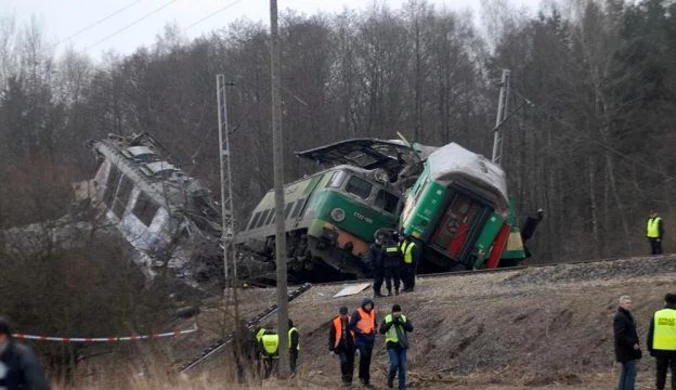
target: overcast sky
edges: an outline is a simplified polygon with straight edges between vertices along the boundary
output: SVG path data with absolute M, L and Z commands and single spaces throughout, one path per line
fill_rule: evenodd
M 175 23 L 182 29 L 188 28 L 185 33 L 190 38 L 196 37 L 205 32 L 220 28 L 239 18 L 246 18 L 257 21 L 269 22 L 269 0 L 0 0 L 0 15 L 13 14 L 18 22 L 27 23 L 33 15 L 37 17 L 50 39 L 58 42 L 68 38 L 104 18 L 110 17 L 88 30 L 59 45 L 59 49 L 70 44 L 79 51 L 86 50 L 93 58 L 99 58 L 103 51 L 111 49 L 121 53 L 129 53 L 139 46 L 152 44 L 167 23 Z M 288 8 L 308 14 L 313 14 L 319 11 L 332 13 L 339 12 L 344 8 L 361 9 L 372 6 L 374 0 L 278 0 L 280 11 Z M 437 6 L 459 11 L 470 9 L 477 15 L 480 9 L 480 0 L 427 0 Z M 511 4 L 526 6 L 534 10 L 540 5 L 540 0 L 510 0 Z M 387 3 L 391 8 L 398 8 L 407 0 L 378 0 L 379 4 Z M 121 32 L 116 32 L 147 15 L 147 17 Z M 209 18 L 200 22 L 205 17 L 214 14 Z

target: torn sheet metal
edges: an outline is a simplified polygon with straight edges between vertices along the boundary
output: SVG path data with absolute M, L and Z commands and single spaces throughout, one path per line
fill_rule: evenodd
M 334 298 L 354 295 L 357 294 L 371 286 L 371 283 L 361 283 L 359 284 L 351 285 L 346 287 L 341 290 L 336 294 L 333 296 Z

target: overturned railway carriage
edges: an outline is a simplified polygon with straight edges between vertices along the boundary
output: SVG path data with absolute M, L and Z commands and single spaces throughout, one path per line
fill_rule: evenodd
M 105 139 L 92 142 L 91 146 L 101 162 L 94 179 L 75 185 L 76 195 L 80 200 L 88 200 L 103 213 L 105 217 L 140 254 L 136 260 L 148 276 L 154 276 L 160 269 L 171 269 L 174 276 L 184 279 L 192 284 L 220 277 L 222 258 L 219 245 L 221 235 L 220 214 L 207 189 L 200 181 L 187 175 L 160 155 L 160 146 L 147 134 L 126 138 L 112 135 Z
M 494 268 L 500 266 L 516 265 L 521 260 L 526 258 L 512 203 L 507 193 L 506 178 L 503 170 L 482 156 L 469 151 L 457 144 L 452 143 L 437 149 L 431 153 L 425 162 L 423 171 L 407 194 L 404 209 L 401 216 L 401 229 L 423 244 L 425 261 L 422 265 L 424 270 L 444 270 Z
M 369 244 L 378 228 L 396 228 L 401 202 L 400 193 L 390 185 L 387 172 L 380 169 L 370 170 L 348 165 L 340 165 L 289 184 L 285 186 L 285 229 L 287 233 L 287 264 L 291 276 L 304 280 L 327 280 L 343 278 L 348 274 L 362 276 L 369 273 L 365 260 Z M 238 233 L 236 242 L 273 260 L 275 245 L 274 191 L 269 191 L 254 210 L 244 229 Z

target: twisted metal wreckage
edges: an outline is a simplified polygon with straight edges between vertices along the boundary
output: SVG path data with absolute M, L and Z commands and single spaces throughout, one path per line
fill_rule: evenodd
M 383 228 L 409 230 L 419 241 L 430 235 L 425 245 L 436 252 L 437 264 L 449 264 L 467 269 L 484 267 L 494 241 L 501 246 L 498 254 L 511 253 L 516 247 L 520 260 L 530 255 L 523 244 L 531 235 L 539 219 L 529 218 L 521 233 L 515 223 L 514 213 L 506 198 L 504 178 L 499 188 L 502 193 L 500 206 L 476 205 L 476 226 L 473 238 L 468 232 L 462 240 L 465 247 L 462 259 L 449 251 L 459 241 L 457 221 L 448 218 L 469 220 L 467 215 L 458 215 L 457 205 L 463 205 L 465 197 L 451 195 L 440 203 L 439 215 L 426 222 L 429 232 L 417 225 L 403 220 L 412 213 L 411 202 L 417 202 L 421 194 L 413 193 L 419 180 L 427 182 L 424 161 L 433 153 L 462 155 L 462 164 L 444 159 L 454 171 L 474 163 L 483 168 L 483 172 L 461 172 L 467 183 L 478 183 L 481 176 L 497 172 L 504 177 L 501 169 L 482 157 L 454 144 L 439 148 L 393 140 L 356 139 L 301 152 L 296 155 L 334 166 L 286 185 L 286 193 L 303 183 L 312 183 L 312 192 L 309 186 L 288 199 L 286 215 L 296 220 L 287 222 L 287 233 L 306 240 L 289 240 L 290 277 L 293 282 L 306 282 L 311 274 L 313 281 L 333 280 L 337 277 L 359 277 L 368 274 L 363 242 L 371 242 L 373 232 Z M 166 159 L 167 150 L 147 133 L 126 137 L 111 135 L 104 139 L 89 143 L 101 163 L 93 179 L 73 184 L 76 199 L 96 209 L 136 251 L 135 261 L 150 279 L 161 271 L 195 287 L 210 283 L 223 284 L 222 220 L 220 208 L 205 185 L 199 180 L 190 176 Z M 238 277 L 242 280 L 274 282 L 274 256 L 265 249 L 275 246 L 266 228 L 274 224 L 270 212 L 266 219 L 259 215 L 269 199 L 267 193 L 236 236 Z M 313 200 L 321 189 L 341 193 L 353 206 L 375 214 L 370 220 L 391 216 L 382 226 L 366 226 L 362 213 L 356 213 L 355 228 L 343 228 L 350 218 L 335 215 L 333 208 L 326 217 L 335 231 L 337 226 L 347 231 L 346 237 L 365 236 L 343 244 L 337 236 L 334 249 L 312 240 L 312 228 L 321 218 L 321 202 Z M 357 175 L 372 184 L 370 195 L 360 198 L 351 193 L 349 177 Z M 487 220 L 496 221 L 488 241 L 484 240 Z M 298 255 L 309 244 L 314 245 L 309 258 L 300 259 Z M 341 188 L 330 188 L 341 175 L 344 179 Z M 504 240 L 498 241 L 498 233 L 505 229 Z M 448 248 L 440 246 L 442 233 Z M 324 233 L 327 222 L 321 220 Z

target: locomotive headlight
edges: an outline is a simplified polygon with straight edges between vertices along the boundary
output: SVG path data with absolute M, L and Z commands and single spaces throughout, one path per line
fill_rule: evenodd
M 345 212 L 343 209 L 339 208 L 334 208 L 330 213 L 331 218 L 337 222 L 340 222 L 344 220 L 345 218 Z

